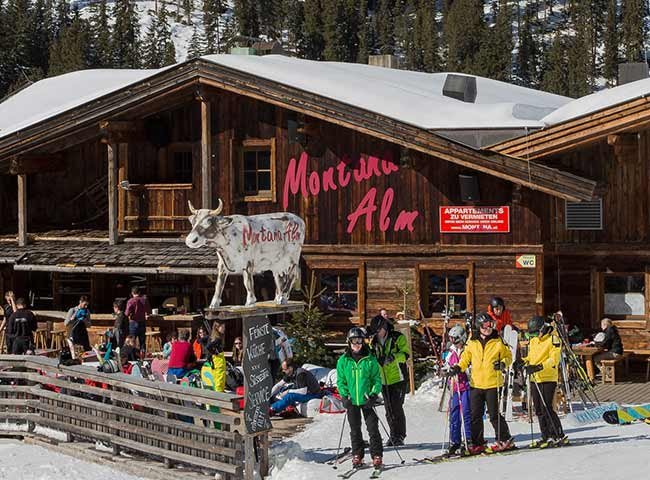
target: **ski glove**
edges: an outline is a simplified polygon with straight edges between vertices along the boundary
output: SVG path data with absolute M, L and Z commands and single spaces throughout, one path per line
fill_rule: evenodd
M 393 355 L 387 355 L 389 356 L 385 357 L 382 363 L 383 366 L 386 366 L 393 362 L 395 359 Z
M 539 364 L 535 365 L 527 365 L 525 368 L 525 373 L 528 377 L 529 376 L 543 369 L 543 365 Z
M 446 377 L 453 377 L 459 374 L 461 371 L 460 367 L 458 365 L 454 365 L 447 371 L 442 374 Z
M 516 370 L 520 370 L 523 366 L 524 368 L 525 362 L 521 359 L 519 358 L 515 360 L 513 364 L 513 368 Z
M 341 398 L 343 406 L 346 410 L 350 409 L 352 406 L 352 402 L 350 397 L 343 397 Z
M 503 367 L 503 365 L 501 361 L 499 360 L 493 362 L 493 367 L 495 371 L 502 371 Z
M 372 394 L 367 397 L 367 399 L 366 406 L 371 407 L 371 408 L 379 405 L 380 403 L 377 394 Z

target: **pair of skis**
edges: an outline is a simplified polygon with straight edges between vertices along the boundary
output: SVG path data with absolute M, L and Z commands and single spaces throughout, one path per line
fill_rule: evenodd
M 502 336 L 503 340 L 510 348 L 512 356 L 512 362 L 508 368 L 506 382 L 503 383 L 506 387 L 506 393 L 505 412 L 503 404 L 498 406 L 502 414 L 504 414 L 505 420 L 509 422 L 514 420 L 513 413 L 513 396 L 515 372 L 514 365 L 517 356 L 518 346 L 518 332 L 513 329 L 511 325 L 506 325 L 503 330 Z
M 380 477 L 383 468 L 372 467 L 369 465 L 361 465 L 363 466 L 354 467 L 336 476 L 339 478 L 347 479 L 351 477 L 356 473 L 360 471 L 365 470 L 372 468 L 372 471 L 369 477 L 371 479 L 376 479 Z

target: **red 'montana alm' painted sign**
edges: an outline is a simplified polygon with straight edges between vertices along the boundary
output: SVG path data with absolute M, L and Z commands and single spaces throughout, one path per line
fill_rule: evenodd
M 316 196 L 323 192 L 347 188 L 352 182 L 359 184 L 375 177 L 387 176 L 398 171 L 399 167 L 389 160 L 377 158 L 373 156 L 361 157 L 354 168 L 349 168 L 353 161 L 345 156 L 336 166 L 327 168 L 321 172 L 314 171 L 307 174 L 308 156 L 304 151 L 298 161 L 291 157 L 284 182 L 283 195 L 283 208 L 287 209 L 290 193 L 294 195 L 300 193 L 303 197 Z M 393 189 L 389 187 L 384 191 L 379 208 L 377 205 L 377 188 L 371 187 L 360 202 L 356 209 L 347 216 L 348 224 L 346 232 L 351 234 L 360 218 L 364 217 L 365 229 L 371 232 L 373 228 L 373 214 L 379 209 L 378 224 L 380 231 L 387 231 L 392 226 L 394 231 L 408 230 L 414 231 L 413 223 L 418 216 L 420 212 L 401 210 L 394 219 L 390 216 L 395 194 Z
M 464 206 L 460 207 L 448 206 L 442 206 L 439 211 L 440 221 L 440 233 L 506 233 L 510 232 L 509 206 L 491 207 L 484 207 Z

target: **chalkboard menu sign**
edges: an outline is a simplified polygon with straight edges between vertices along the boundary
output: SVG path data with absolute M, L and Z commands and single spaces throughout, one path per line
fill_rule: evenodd
M 247 433 L 255 433 L 270 430 L 272 427 L 269 415 L 269 399 L 273 383 L 268 361 L 269 355 L 273 346 L 273 335 L 271 325 L 267 316 L 243 317 L 244 350 L 243 366 L 245 387 L 245 396 L 244 419 Z

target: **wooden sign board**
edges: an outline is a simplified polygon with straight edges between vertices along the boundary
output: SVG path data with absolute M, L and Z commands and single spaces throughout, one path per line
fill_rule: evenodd
M 273 335 L 271 325 L 267 316 L 253 316 L 243 318 L 244 355 L 243 360 L 245 395 L 244 417 L 246 432 L 250 434 L 271 430 L 272 426 L 269 415 L 269 400 L 273 382 L 268 360 L 273 347 Z

